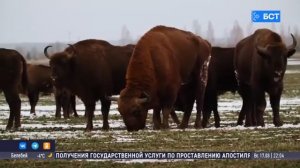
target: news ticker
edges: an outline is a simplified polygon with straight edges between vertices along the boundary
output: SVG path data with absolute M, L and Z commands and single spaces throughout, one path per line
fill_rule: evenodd
M 182 160 L 187 159 L 191 160 L 214 159 L 236 159 L 259 160 L 300 160 L 300 152 L 94 152 L 90 151 L 82 152 L 59 152 L 55 150 L 55 140 L 0 140 L 0 159 L 37 159 L 41 160 L 56 159 L 76 159 L 81 160 L 86 159 L 109 160 L 132 160 L 145 159 L 149 160 L 153 159 L 162 160 Z
M 141 160 L 139 159 L 148 160 L 154 160 L 152 159 L 161 160 L 198 160 L 213 159 L 220 160 L 224 159 L 243 160 L 300 160 L 300 152 L 0 152 L 0 159 L 36 159 L 43 160 L 56 159 L 60 159 L 73 160 L 71 159 L 83 160 L 88 159 L 93 160 Z

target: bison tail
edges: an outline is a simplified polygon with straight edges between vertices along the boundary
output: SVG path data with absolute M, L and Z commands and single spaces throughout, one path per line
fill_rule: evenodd
M 23 56 L 21 56 L 22 60 L 22 67 L 23 65 L 22 74 L 22 80 L 21 78 L 22 82 L 21 80 L 22 88 L 22 92 L 26 94 L 27 94 L 28 77 L 27 76 L 27 66 L 26 61 Z

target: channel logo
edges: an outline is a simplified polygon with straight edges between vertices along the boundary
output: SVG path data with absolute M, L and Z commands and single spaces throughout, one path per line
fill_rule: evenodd
M 279 22 L 281 21 L 280 12 L 279 10 L 253 10 L 251 14 L 251 18 L 252 22 Z
M 27 143 L 25 142 L 19 142 L 19 147 L 18 145 L 19 149 L 20 150 L 26 150 L 27 148 Z

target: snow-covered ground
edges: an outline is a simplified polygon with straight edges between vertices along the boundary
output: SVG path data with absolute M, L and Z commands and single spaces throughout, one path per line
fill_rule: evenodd
M 4 134 L 9 135 L 17 135 L 17 137 L 26 139 L 43 138 L 50 138 L 54 139 L 59 138 L 85 138 L 87 134 L 83 134 L 83 131 L 86 126 L 86 123 L 67 123 L 69 122 L 58 123 L 53 119 L 55 115 L 55 105 L 40 105 L 36 106 L 36 116 L 32 115 L 29 111 L 30 107 L 28 103 L 22 104 L 22 120 L 26 120 L 27 122 L 22 124 L 22 127 L 20 131 L 9 132 L 9 131 L 4 132 Z M 241 109 L 242 102 L 241 100 L 237 100 L 219 99 L 219 110 L 221 118 L 221 128 L 209 127 L 211 128 L 203 129 L 208 131 L 217 129 L 220 130 L 234 130 L 257 129 L 264 129 L 275 128 L 273 124 L 266 124 L 266 126 L 262 128 L 258 127 L 250 127 L 246 128 L 242 126 L 231 126 L 235 125 L 238 114 L 237 112 Z M 290 113 L 281 113 L 282 116 L 294 115 L 294 117 L 300 117 L 298 113 L 296 116 L 295 106 L 296 108 L 300 103 L 300 98 L 283 98 L 281 101 L 281 110 L 286 110 Z M 0 106 L 0 119 L 2 122 L 0 125 L 0 131 L 5 129 L 9 113 L 8 110 L 9 110 L 8 105 L 4 104 Z M 109 119 L 110 128 L 111 128 L 115 131 L 125 131 L 125 126 L 121 118 L 117 119 Z M 100 135 L 102 130 L 101 129 L 103 122 L 98 116 L 93 120 L 94 130 L 91 134 L 94 136 Z M 82 117 L 84 114 L 84 104 L 77 104 L 76 109 L 78 110 L 78 114 Z M 110 115 L 120 115 L 116 109 L 117 104 L 113 104 L 111 107 Z M 300 124 L 294 125 L 289 123 L 282 126 L 281 128 L 300 128 Z M 117 142 L 128 141 L 136 141 L 127 137 L 117 137 Z M 180 131 L 173 122 L 171 125 L 171 131 Z M 228 114 L 233 115 L 234 120 L 229 120 L 225 117 L 229 117 L 222 114 Z M 97 105 L 96 111 L 95 115 L 100 115 L 100 105 Z M 153 131 L 151 123 L 146 124 L 149 129 L 145 131 Z M 43 121 L 35 120 L 41 117 L 46 118 Z M 269 103 L 267 105 L 267 110 L 271 110 Z M 186 131 L 193 130 L 193 127 L 185 130 Z M 192 125 L 194 121 L 190 121 L 190 125 Z M 67 120 L 72 120 L 73 116 Z M 195 107 L 192 113 L 195 113 Z M 47 121 L 47 118 L 51 119 L 50 121 Z M 34 131 L 35 129 L 39 130 L 38 132 Z M 31 122 L 27 123 L 29 119 Z M 153 113 L 150 110 L 149 113 Z M 49 129 L 51 130 L 49 133 Z

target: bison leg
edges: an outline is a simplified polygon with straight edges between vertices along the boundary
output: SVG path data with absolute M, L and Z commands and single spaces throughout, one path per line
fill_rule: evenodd
M 56 110 L 55 117 L 57 118 L 61 118 L 61 114 L 62 102 L 60 93 L 55 93 L 55 98 L 56 106 Z
M 183 129 L 188 127 L 189 117 L 190 119 L 191 114 L 194 104 L 194 100 L 190 100 L 185 106 L 184 104 L 184 111 L 183 118 L 181 123 L 178 127 L 178 128 Z
M 163 121 L 162 128 L 167 129 L 169 128 L 169 121 L 168 123 L 169 116 L 171 112 L 173 109 L 172 107 L 165 107 L 162 109 L 163 115 Z
M 243 125 L 243 121 L 245 118 L 246 111 L 244 103 L 244 99 L 243 102 L 241 110 L 239 114 L 238 121 L 237 120 L 237 125 Z
M 256 107 L 255 112 L 256 110 L 256 116 L 255 116 L 257 124 L 256 122 L 257 127 L 258 126 L 262 126 L 263 127 L 265 126 L 264 121 L 263 115 L 265 110 L 266 106 L 265 94 L 264 91 L 259 91 L 261 92 L 255 92 L 257 93 L 256 100 Z
M 171 116 L 174 122 L 178 125 L 180 124 L 180 122 L 176 113 L 174 109 L 173 109 L 170 114 L 171 114 Z
M 161 125 L 161 121 L 160 110 L 162 109 L 158 108 L 154 108 L 153 111 L 153 129 L 157 130 L 160 129 Z
M 17 92 L 17 89 L 14 90 L 16 91 L 4 91 L 5 97 L 8 104 L 9 104 L 10 112 L 8 123 L 6 129 L 11 129 L 13 126 L 13 121 L 15 125 L 14 126 L 15 128 L 19 128 L 21 125 L 20 121 L 20 117 L 21 101 L 19 96 Z
M 253 126 L 253 119 L 252 121 L 253 111 L 254 110 L 253 107 L 254 105 L 251 91 L 250 87 L 241 84 L 240 87 L 239 92 L 243 100 L 243 103 L 241 111 L 239 115 L 238 121 L 238 125 L 240 125 L 243 121 L 244 117 L 246 117 L 245 126 L 246 127 Z
M 270 103 L 272 108 L 273 114 L 273 122 L 276 127 L 282 126 L 283 124 L 282 120 L 280 118 L 279 112 L 280 106 L 280 102 L 282 90 L 282 87 L 278 89 L 277 92 L 273 93 L 270 94 Z
M 64 89 L 65 90 L 61 90 L 60 95 L 60 99 L 63 109 L 63 114 L 64 118 L 69 118 L 70 116 L 71 113 L 72 115 L 73 111 L 72 107 L 73 105 L 72 98 L 73 98 L 69 91 Z
M 202 126 L 204 128 L 206 128 L 209 122 L 208 122 L 211 115 L 211 109 L 205 109 L 204 107 L 203 111 L 203 115 Z
M 192 112 L 187 112 L 189 111 L 185 112 L 184 111 L 183 118 L 180 125 L 179 126 L 180 129 L 183 129 L 188 127 L 189 117 L 190 119 L 191 113 Z
M 63 94 L 62 96 L 61 94 L 61 102 L 63 110 L 63 115 L 65 119 L 70 117 L 71 109 L 71 105 L 70 96 L 68 94 L 64 93 Z
M 194 127 L 197 128 L 202 128 L 201 121 L 201 115 L 202 111 L 203 107 L 202 109 L 203 106 L 202 103 L 198 104 L 200 103 L 196 103 L 197 109 L 196 118 Z
M 37 92 L 38 93 L 30 91 L 28 92 L 28 96 L 31 108 L 30 112 L 31 114 L 35 114 L 35 108 L 39 98 L 39 93 Z
M 71 109 L 74 113 L 74 117 L 79 117 L 77 112 L 76 109 L 76 96 L 75 95 L 71 95 Z
M 110 101 L 105 98 L 101 99 L 101 110 L 103 118 L 103 125 L 102 129 L 104 130 L 108 130 L 109 129 L 108 116 L 111 103 L 111 101 Z
M 95 107 L 95 102 L 84 102 L 85 108 L 85 112 L 87 116 L 87 122 L 86 131 L 89 132 L 93 129 L 93 121 L 92 121 L 93 119 Z
M 207 127 L 211 114 L 211 111 L 214 111 L 215 126 L 218 127 L 220 127 L 220 119 L 217 110 L 217 97 L 216 93 L 211 92 L 207 90 L 206 90 L 204 102 L 203 107 L 203 114 L 202 127 L 205 128 Z M 216 113 L 218 114 L 215 114 Z
M 219 113 L 217 109 L 217 108 L 213 110 L 214 114 L 215 126 L 217 128 L 221 127 L 220 126 L 220 118 Z

